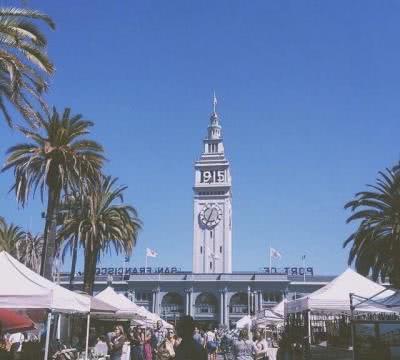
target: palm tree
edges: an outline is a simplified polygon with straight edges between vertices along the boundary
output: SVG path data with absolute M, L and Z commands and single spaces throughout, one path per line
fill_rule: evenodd
M 3 218 L 1 218 L 0 225 L 0 251 L 6 251 L 14 257 L 19 258 L 18 248 L 18 244 L 24 239 L 26 235 L 24 231 L 18 226 L 13 224 L 7 224 Z
M 380 172 L 375 185 L 368 185 L 370 190 L 357 193 L 354 199 L 345 205 L 345 209 L 350 209 L 353 214 L 347 219 L 347 223 L 358 221 L 358 228 L 349 237 L 344 243 L 344 247 L 352 243 L 348 260 L 350 266 L 354 261 L 356 270 L 365 276 L 371 274 L 374 280 L 381 279 L 388 277 L 390 282 L 396 287 L 400 287 L 400 171 L 386 169 L 386 172 Z
M 82 216 L 82 212 L 84 208 L 84 194 L 88 190 L 82 185 L 79 192 L 77 192 L 73 195 L 66 196 L 64 200 L 60 206 L 60 226 L 69 218 L 79 218 Z M 69 281 L 69 289 L 73 291 L 73 285 L 75 277 L 78 251 L 79 243 L 79 229 L 77 226 L 75 229 L 75 233 L 71 234 L 68 234 L 69 238 L 60 238 L 60 233 L 57 240 L 60 245 L 65 242 L 62 254 L 62 261 L 64 262 L 68 250 L 72 256 L 71 263 L 71 267 Z
M 69 217 L 65 220 L 59 231 L 59 236 L 65 238 L 69 238 L 79 234 L 79 238 L 84 250 L 84 283 L 83 287 L 85 292 L 92 295 L 95 277 L 96 265 L 102 253 L 108 253 L 114 249 L 117 254 L 123 252 L 129 255 L 136 244 L 138 233 L 141 227 L 141 222 L 138 218 L 137 212 L 133 207 L 123 203 L 123 193 L 127 186 L 114 186 L 117 180 L 110 177 L 104 177 L 99 185 L 88 193 L 82 196 L 84 205 L 79 212 L 71 212 Z M 81 198 L 77 197 L 77 201 L 82 202 Z
M 6 102 L 10 103 L 27 120 L 32 124 L 36 123 L 38 119 L 38 115 L 34 108 L 33 103 L 38 101 L 41 106 L 45 108 L 45 104 L 42 98 L 42 94 L 47 90 L 48 86 L 47 82 L 48 76 L 54 72 L 54 67 L 47 55 L 46 50 L 47 41 L 45 36 L 34 21 L 41 21 L 48 25 L 51 29 L 55 29 L 55 25 L 51 18 L 45 14 L 34 10 L 13 8 L 0 8 L 0 110 L 9 126 L 13 124 L 12 117 L 7 109 Z
M 23 133 L 32 142 L 15 145 L 7 150 L 8 157 L 2 171 L 13 169 L 15 182 L 12 188 L 15 192 L 18 202 L 24 206 L 28 199 L 29 195 L 34 194 L 38 188 L 43 202 L 45 190 L 47 190 L 47 208 L 45 226 L 43 234 L 44 239 L 41 266 L 41 274 L 50 279 L 55 254 L 56 236 L 56 223 L 61 194 L 67 194 L 71 189 L 78 188 L 83 180 L 93 184 L 99 181 L 100 172 L 104 160 L 102 145 L 83 137 L 89 133 L 89 127 L 94 126 L 92 122 L 82 119 L 82 115 L 71 116 L 71 110 L 67 108 L 60 115 L 54 107 L 52 112 L 46 119 L 40 116 L 40 128 L 33 130 L 20 128 Z
M 31 232 L 27 232 L 25 237 L 19 241 L 18 246 L 18 260 L 25 264 L 29 268 L 36 272 L 40 272 L 41 256 L 43 249 L 43 236 L 38 234 L 34 236 Z

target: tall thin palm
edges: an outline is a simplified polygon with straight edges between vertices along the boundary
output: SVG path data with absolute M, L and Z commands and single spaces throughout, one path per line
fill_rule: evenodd
M 36 272 L 40 272 L 41 256 L 43 249 L 43 236 L 39 234 L 34 235 L 28 231 L 25 237 L 19 241 L 18 246 L 19 260 L 32 270 Z
M 20 130 L 33 142 L 15 145 L 7 150 L 8 157 L 2 171 L 13 169 L 15 182 L 12 188 L 15 192 L 18 201 L 24 206 L 31 194 L 35 194 L 38 188 L 43 202 L 45 190 L 47 190 L 47 209 L 45 225 L 43 234 L 44 240 L 41 267 L 41 274 L 50 279 L 56 250 L 56 223 L 61 194 L 66 194 L 70 189 L 78 188 L 83 179 L 89 183 L 93 184 L 99 181 L 100 172 L 104 158 L 102 154 L 103 150 L 102 146 L 96 142 L 86 139 L 85 137 L 93 123 L 83 119 L 81 115 L 71 115 L 70 109 L 66 108 L 60 116 L 55 107 L 47 119 L 40 117 L 41 127 L 36 130 L 24 129 Z
M 375 185 L 367 185 L 371 190 L 357 193 L 354 199 L 345 205 L 345 209 L 350 209 L 353 214 L 347 219 L 347 223 L 354 222 L 358 222 L 358 227 L 349 237 L 344 243 L 344 248 L 351 243 L 351 247 L 348 260 L 349 264 L 355 263 L 356 270 L 364 275 L 372 274 L 373 279 L 383 278 L 388 277 L 390 282 L 398 288 L 400 285 L 400 175 L 399 171 L 391 170 L 387 169 L 386 173 L 380 172 L 377 181 Z
M 37 111 L 33 104 L 38 102 L 42 107 L 46 107 L 41 95 L 48 89 L 48 78 L 54 71 L 54 67 L 48 57 L 46 50 L 47 42 L 46 37 L 39 28 L 35 22 L 38 21 L 47 24 L 51 29 L 55 29 L 55 25 L 51 18 L 45 14 L 35 10 L 14 8 L 0 8 L 0 111 L 3 115 L 7 123 L 12 126 L 13 120 L 7 108 L 7 103 L 9 103 L 27 120 L 32 124 L 38 121 Z
M 60 206 L 60 215 L 61 225 L 70 218 L 81 218 L 83 210 L 85 205 L 84 200 L 84 195 L 87 191 L 87 188 L 82 184 L 80 191 L 72 195 L 66 196 Z M 71 262 L 71 267 L 69 281 L 69 287 L 72 291 L 75 277 L 77 260 L 79 243 L 79 229 L 77 226 L 75 229 L 75 233 L 71 234 L 67 234 L 68 238 L 60 238 L 60 235 L 65 236 L 65 235 L 59 233 L 58 242 L 59 244 L 64 243 L 62 255 L 63 262 L 68 251 L 72 255 Z
M 123 193 L 127 186 L 114 186 L 117 180 L 110 177 L 105 177 L 96 189 L 94 189 L 89 193 L 83 195 L 84 205 L 81 212 L 71 212 L 71 216 L 66 219 L 60 229 L 58 236 L 68 238 L 79 233 L 79 238 L 84 249 L 84 291 L 89 294 L 93 294 L 93 288 L 95 276 L 96 266 L 101 254 L 115 249 L 117 254 L 123 252 L 129 255 L 136 243 L 141 224 L 136 211 L 133 207 L 123 203 Z
M 24 239 L 26 235 L 24 231 L 18 226 L 13 224 L 7 224 L 3 218 L 0 224 L 0 251 L 6 251 L 16 258 L 19 258 L 18 248 L 18 244 Z

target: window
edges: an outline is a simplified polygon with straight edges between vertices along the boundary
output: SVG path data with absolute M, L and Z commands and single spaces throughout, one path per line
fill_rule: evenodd
M 213 232 L 211 230 L 210 232 L 210 238 L 214 237 L 213 236 Z
M 212 262 L 210 262 L 210 269 L 212 269 Z
M 200 250 L 201 255 L 203 253 L 203 249 L 201 245 Z
M 220 253 L 222 253 L 222 246 L 220 246 Z

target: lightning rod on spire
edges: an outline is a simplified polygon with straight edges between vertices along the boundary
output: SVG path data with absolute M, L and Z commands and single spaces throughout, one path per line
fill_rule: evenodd
M 216 95 L 214 90 L 213 99 L 213 113 L 216 114 L 216 110 L 217 100 Z

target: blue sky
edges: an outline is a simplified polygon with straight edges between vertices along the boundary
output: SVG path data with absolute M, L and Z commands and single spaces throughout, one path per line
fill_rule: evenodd
M 145 225 L 130 264 L 143 265 L 146 246 L 156 249 L 161 255 L 150 263 L 154 265 L 175 265 L 191 270 L 193 164 L 200 153 L 211 109 L 212 91 L 216 90 L 227 156 L 231 162 L 233 182 L 233 270 L 255 270 L 266 265 L 269 245 L 277 249 L 284 255 L 277 265 L 300 265 L 303 253 L 316 273 L 335 274 L 346 268 L 347 252 L 341 246 L 353 228 L 345 223 L 347 215 L 342 206 L 356 193 L 374 181 L 378 172 L 399 160 L 400 30 L 400 3 L 396 1 L 233 1 L 46 1 L 24 1 L 25 4 L 51 14 L 57 24 L 57 30 L 49 34 L 49 53 L 57 67 L 48 97 L 49 103 L 61 108 L 68 106 L 95 122 L 92 137 L 104 145 L 108 160 L 106 172 L 119 178 L 121 183 L 129 186 L 125 200 L 137 208 Z M 44 227 L 39 213 L 45 208 L 37 198 L 25 209 L 19 209 L 12 194 L 6 194 L 11 182 L 11 173 L 0 176 L 0 212 L 10 220 L 38 232 Z M 3 161 L 6 148 L 23 139 L 0 122 L 0 151 Z M 122 256 L 102 259 L 102 264 L 122 264 Z

